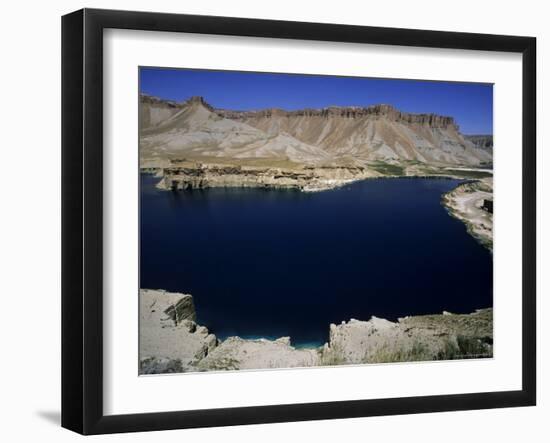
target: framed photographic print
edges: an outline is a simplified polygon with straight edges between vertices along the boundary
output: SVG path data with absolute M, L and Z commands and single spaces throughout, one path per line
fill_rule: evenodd
M 536 339 L 535 38 L 231 18 L 85 9 L 62 17 L 63 186 L 62 426 L 84 434 L 93 434 L 535 405 L 536 397 Z

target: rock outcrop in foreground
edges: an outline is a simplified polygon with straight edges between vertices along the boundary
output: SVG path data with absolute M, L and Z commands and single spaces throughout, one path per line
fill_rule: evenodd
M 139 344 L 140 352 L 140 373 L 144 374 L 174 372 L 182 372 L 190 370 L 218 344 L 215 336 L 209 333 L 208 329 L 195 323 L 196 317 L 192 295 L 150 290 L 140 290 L 140 322 L 139 326 L 140 338 Z
M 300 349 L 293 347 L 289 336 L 274 340 L 258 339 L 250 340 L 232 336 L 221 342 L 203 326 L 197 325 L 192 295 L 142 289 L 140 293 L 140 374 L 153 374 L 198 371 L 257 369 L 303 367 L 352 364 L 399 362 L 492 357 L 493 324 L 491 308 L 479 310 L 470 314 L 444 314 L 407 317 L 394 322 L 374 317 L 367 321 L 351 320 L 338 325 L 330 324 L 330 341 L 320 348 Z

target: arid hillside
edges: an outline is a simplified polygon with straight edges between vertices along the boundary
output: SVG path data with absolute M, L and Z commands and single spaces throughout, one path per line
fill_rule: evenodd
M 140 95 L 140 154 L 142 162 L 153 165 L 180 159 L 195 160 L 203 162 L 229 160 L 240 162 L 258 161 L 318 166 L 323 165 L 367 165 L 373 162 L 392 164 L 417 163 L 435 166 L 490 166 L 492 162 L 492 143 L 463 136 L 453 118 L 431 114 L 413 114 L 401 112 L 387 104 L 365 107 L 335 107 L 289 111 L 274 109 L 255 111 L 240 111 L 215 109 L 201 97 L 192 97 L 181 104 L 144 95 Z
M 299 164 L 308 164 L 315 165 L 332 159 L 331 155 L 321 148 L 301 141 L 286 133 L 271 134 L 242 122 L 220 116 L 201 98 L 195 97 L 180 106 L 174 114 L 168 104 L 162 107 L 148 99 L 141 102 L 142 125 L 140 132 L 140 149 L 142 159 L 199 159 L 204 160 L 210 158 L 225 159 L 263 159 L 286 160 Z M 155 118 L 163 112 L 169 117 L 159 121 Z

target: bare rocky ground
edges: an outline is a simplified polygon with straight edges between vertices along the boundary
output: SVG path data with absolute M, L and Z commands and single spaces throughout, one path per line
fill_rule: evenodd
M 175 373 L 180 372 L 284 368 L 356 364 L 442 360 L 492 357 L 492 309 L 483 309 L 470 314 L 443 314 L 408 317 L 392 322 L 374 317 L 367 321 L 351 320 L 338 325 L 330 324 L 330 341 L 320 348 L 301 349 L 293 348 L 290 337 L 283 337 L 276 340 L 257 339 L 251 340 L 233 337 L 220 341 L 204 327 L 196 324 L 196 315 L 191 295 L 155 290 L 141 289 L 140 294 L 140 374 Z
M 366 162 L 357 160 L 354 164 L 331 163 L 315 165 L 298 164 L 287 160 L 278 161 L 263 159 L 250 160 L 208 159 L 195 160 L 189 159 L 174 158 L 159 160 L 150 159 L 142 162 L 141 172 L 155 173 L 159 180 L 157 187 L 163 190 L 248 187 L 280 189 L 295 189 L 307 192 L 321 191 L 340 187 L 361 180 L 376 178 L 412 177 L 431 178 L 479 179 L 492 177 L 492 170 L 483 169 L 460 167 L 449 167 L 442 165 L 428 165 L 411 161 L 391 162 L 372 161 Z
M 483 309 L 470 314 L 455 314 L 447 313 L 431 315 L 407 317 L 394 322 L 374 317 L 367 321 L 351 320 L 338 325 L 330 325 L 330 342 L 324 346 L 320 360 L 321 365 L 401 362 L 492 357 L 492 309 Z
M 140 290 L 140 321 L 139 325 L 140 373 L 147 374 L 152 373 L 181 372 L 189 370 L 204 357 L 218 344 L 215 336 L 209 333 L 208 328 L 195 324 L 196 316 L 192 295 L 150 290 Z
M 493 214 L 483 207 L 486 201 L 493 202 L 493 177 L 472 182 L 464 183 L 460 185 L 450 192 L 443 196 L 443 203 L 452 215 L 465 223 L 470 234 L 482 244 L 492 251 L 493 245 Z
M 260 187 L 276 189 L 296 189 L 307 192 L 319 191 L 339 187 L 359 180 L 382 176 L 379 172 L 365 167 L 353 166 L 308 166 L 287 163 L 283 166 L 279 165 L 259 164 L 234 164 L 226 162 L 205 163 L 201 162 L 180 160 L 172 162 L 170 166 L 156 170 L 149 168 L 152 172 L 156 172 L 160 179 L 156 187 L 165 190 L 198 189 L 222 187 Z

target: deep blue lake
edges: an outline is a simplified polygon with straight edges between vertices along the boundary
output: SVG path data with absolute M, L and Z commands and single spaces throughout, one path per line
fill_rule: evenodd
M 379 179 L 362 181 L 339 189 L 315 193 L 284 190 L 242 189 L 214 189 L 171 192 L 157 190 L 154 186 L 159 179 L 147 174 L 141 174 L 141 243 L 140 284 L 142 288 L 161 289 L 193 294 L 199 322 L 221 338 L 231 336 L 271 338 L 290 335 L 295 346 L 321 344 L 328 340 L 329 325 L 353 318 L 367 320 L 373 315 L 392 320 L 408 315 L 439 313 L 445 310 L 462 314 L 493 305 L 492 254 L 467 233 L 465 225 L 449 215 L 440 202 L 442 194 L 456 187 L 461 181 L 441 179 Z

